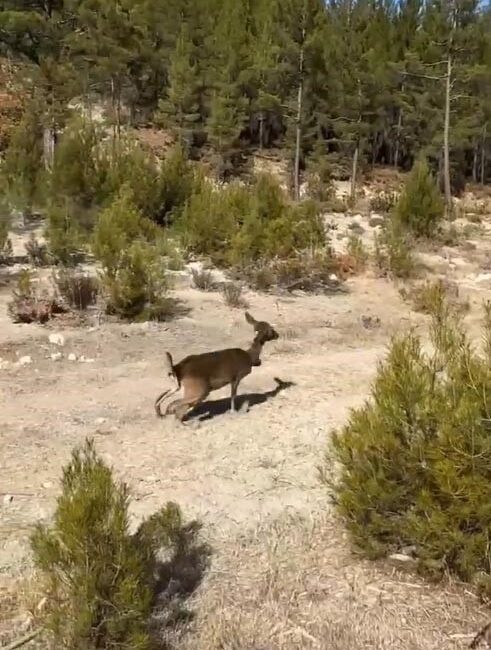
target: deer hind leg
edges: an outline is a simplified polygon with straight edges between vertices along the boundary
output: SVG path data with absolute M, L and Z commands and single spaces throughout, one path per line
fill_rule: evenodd
M 168 389 L 159 395 L 155 401 L 154 406 L 156 413 L 158 417 L 164 417 L 161 411 L 161 405 L 164 399 L 168 398 L 175 394 L 181 388 L 179 386 L 173 390 Z
M 183 382 L 184 390 L 184 396 L 171 402 L 166 409 L 165 415 L 173 413 L 180 422 L 182 422 L 186 414 L 205 400 L 210 391 L 207 383 L 201 380 L 194 379 Z

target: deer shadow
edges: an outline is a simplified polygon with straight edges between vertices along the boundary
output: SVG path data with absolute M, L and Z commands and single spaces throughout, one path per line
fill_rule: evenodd
M 296 385 L 294 381 L 283 381 L 275 376 L 276 388 L 262 393 L 254 392 L 237 395 L 236 400 L 236 407 L 239 412 L 246 406 L 251 407 L 256 406 L 276 397 L 282 391 Z M 227 397 L 219 399 L 206 401 L 196 407 L 186 416 L 185 421 L 192 420 L 206 421 L 227 413 L 230 411 L 230 397 Z

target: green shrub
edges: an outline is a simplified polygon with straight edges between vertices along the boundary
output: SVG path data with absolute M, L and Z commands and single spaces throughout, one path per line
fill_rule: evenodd
M 7 263 L 12 253 L 12 246 L 10 238 L 9 240 L 10 218 L 8 207 L 0 203 L 0 264 Z
M 415 269 L 415 261 L 412 253 L 410 236 L 401 226 L 399 222 L 394 218 L 385 223 L 381 233 L 375 236 L 375 263 L 379 270 L 382 274 L 404 279 L 411 277 Z
M 48 248 L 46 244 L 39 241 L 32 232 L 27 243 L 26 241 L 25 247 L 28 259 L 33 266 L 40 267 L 44 267 L 49 265 L 49 257 Z
M 2 189 L 7 199 L 8 204 L 28 216 L 32 213 L 35 204 L 41 201 L 41 190 L 43 174 L 43 129 L 39 112 L 35 106 L 31 105 L 27 109 L 20 122 L 13 131 L 4 159 L 0 168 Z
M 49 177 L 49 202 L 54 205 L 69 203 L 72 209 L 76 207 L 80 213 L 93 207 L 102 204 L 106 196 L 104 188 L 107 178 L 107 165 L 97 148 L 102 136 L 102 132 L 93 122 L 78 116 L 71 120 L 65 129 L 55 150 L 53 167 Z
M 75 265 L 81 260 L 85 247 L 84 236 L 79 226 L 78 220 L 74 214 L 75 207 L 70 208 L 67 204 L 58 206 L 52 204 L 47 213 L 47 223 L 45 231 L 45 235 L 49 254 L 53 259 L 55 263 L 60 264 L 66 267 Z
M 180 146 L 176 146 L 161 163 L 159 185 L 159 208 L 157 214 L 153 217 L 158 223 L 167 225 L 171 223 L 183 208 L 186 202 L 194 192 L 197 180 L 193 169 Z
M 157 553 L 164 550 L 177 552 L 183 533 L 182 517 L 177 505 L 170 503 L 142 524 L 135 535 L 129 534 L 129 515 L 130 495 L 126 485 L 115 481 L 110 469 L 96 453 L 92 442 L 87 441 L 83 447 L 74 451 L 70 461 L 63 470 L 62 491 L 58 499 L 53 521 L 50 526 L 38 525 L 30 540 L 35 563 L 41 574 L 46 598 L 46 607 L 42 610 L 43 626 L 51 632 L 56 646 L 84 650 L 91 648 L 137 649 L 144 650 L 156 647 L 148 628 L 155 595 L 154 569 L 157 563 Z
M 360 236 L 354 232 L 350 232 L 347 245 L 347 253 L 353 260 L 356 267 L 355 271 L 358 272 L 364 270 L 367 264 L 369 256 L 368 252 Z
M 401 224 L 418 237 L 425 236 L 429 237 L 433 234 L 444 216 L 444 204 L 437 185 L 432 176 L 426 161 L 420 158 L 415 164 L 395 207 L 395 215 Z
M 165 320 L 173 315 L 173 301 L 166 295 L 167 289 L 166 269 L 156 247 L 146 242 L 137 240 L 121 251 L 117 263 L 110 271 L 103 272 L 101 279 L 106 293 L 107 311 L 122 318 L 133 320 Z
M 202 179 L 197 185 L 195 191 L 186 204 L 179 218 L 176 222 L 176 228 L 185 250 L 195 254 L 209 256 L 212 262 L 219 265 L 227 263 L 231 243 L 240 226 L 241 221 L 250 209 L 250 194 L 246 188 L 237 183 L 232 183 L 222 189 L 216 189 L 207 180 Z
M 368 401 L 360 408 L 353 410 L 345 427 L 333 435 L 332 448 L 327 455 L 323 478 L 332 487 L 337 506 L 344 518 L 356 544 L 373 558 L 409 546 L 414 547 L 420 570 L 433 577 L 449 572 L 464 580 L 479 584 L 489 598 L 491 591 L 489 536 L 491 532 L 491 439 L 489 432 L 491 413 L 488 397 L 491 389 L 491 304 L 486 305 L 483 329 L 484 347 L 481 355 L 471 344 L 460 319 L 439 296 L 433 308 L 431 330 L 432 352 L 424 352 L 422 339 L 413 332 L 394 338 L 386 359 L 381 363 Z M 334 479 L 327 474 L 332 462 L 331 453 L 339 465 L 339 475 Z
M 123 186 L 111 204 L 99 214 L 95 227 L 92 240 L 92 250 L 96 258 L 101 264 L 105 273 L 109 275 L 113 274 L 119 266 L 121 254 L 136 240 L 155 241 L 157 230 L 154 224 L 148 219 L 142 216 L 134 198 L 133 191 L 127 186 Z

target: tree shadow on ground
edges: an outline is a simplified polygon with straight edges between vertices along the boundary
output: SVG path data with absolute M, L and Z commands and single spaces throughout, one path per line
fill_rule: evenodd
M 240 411 L 262 404 L 278 395 L 282 391 L 296 385 L 291 381 L 283 381 L 275 376 L 276 387 L 272 390 L 261 393 L 256 392 L 243 394 L 236 397 L 236 408 Z M 215 400 L 211 400 L 204 402 L 191 411 L 185 419 L 196 419 L 200 421 L 206 421 L 229 412 L 231 403 L 230 397 Z
M 168 640 L 175 632 L 176 628 L 180 628 L 194 621 L 194 613 L 187 605 L 187 601 L 200 585 L 211 563 L 212 548 L 201 536 L 202 524 L 196 520 L 186 523 L 182 522 L 179 508 L 172 504 L 167 504 L 166 508 L 145 521 L 135 535 L 137 541 L 142 531 L 146 538 L 154 538 L 155 548 L 162 546 L 166 551 L 159 550 L 155 553 L 152 565 L 152 581 L 153 611 L 149 627 L 157 647 L 163 650 L 168 647 Z M 162 520 L 162 512 L 166 513 Z

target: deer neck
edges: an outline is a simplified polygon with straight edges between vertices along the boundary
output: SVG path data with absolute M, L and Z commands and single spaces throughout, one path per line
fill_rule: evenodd
M 257 366 L 261 364 L 260 356 L 264 342 L 257 336 L 256 336 L 253 341 L 250 347 L 247 351 L 251 359 L 252 366 Z

